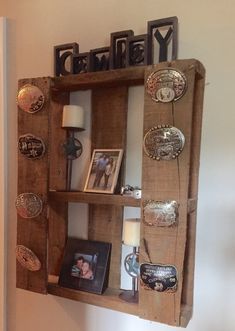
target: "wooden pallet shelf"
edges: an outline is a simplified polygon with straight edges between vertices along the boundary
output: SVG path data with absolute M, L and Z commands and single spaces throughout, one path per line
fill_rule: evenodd
M 128 303 L 120 299 L 119 296 L 122 291 L 120 290 L 109 288 L 101 295 L 85 292 L 67 288 L 61 287 L 58 284 L 58 276 L 49 275 L 48 280 L 48 294 L 54 295 L 59 297 L 66 298 L 71 300 L 85 303 L 104 308 L 111 309 L 117 311 L 126 313 L 137 316 L 139 315 L 139 307 L 137 303 Z M 186 327 L 192 315 L 192 307 L 187 305 L 182 305 L 181 315 L 180 317 L 181 323 L 180 323 L 182 327 Z
M 49 276 L 48 293 L 54 295 L 81 302 L 97 306 L 114 310 L 138 316 L 138 304 L 134 303 L 128 303 L 120 299 L 119 295 L 122 291 L 117 289 L 111 288 L 106 289 L 106 291 L 101 295 L 71 289 L 67 288 L 61 287 L 57 284 L 58 277 Z
M 48 195 L 50 200 L 53 200 L 59 202 L 75 202 L 93 204 L 114 205 L 121 206 L 140 207 L 141 205 L 141 200 L 126 196 L 118 195 L 114 195 L 95 193 L 90 193 L 78 191 L 69 192 L 61 191 L 49 191 Z
M 68 91 L 73 91 L 107 87 L 128 86 L 143 85 L 144 81 L 144 77 L 146 66 L 142 66 L 138 68 L 132 68 L 113 70 L 100 72 L 96 72 L 86 73 L 75 75 L 71 75 L 60 77 L 56 77 L 52 79 L 53 85 L 53 90 Z
M 48 196 L 51 201 L 63 202 L 80 203 L 97 204 L 108 205 L 112 205 L 132 207 L 137 207 L 137 208 L 141 207 L 141 199 L 136 199 L 132 197 L 115 194 L 110 194 L 94 193 L 90 193 L 79 191 L 49 191 Z M 189 214 L 195 211 L 197 206 L 197 199 L 188 199 L 188 212 Z
M 19 81 L 19 89 L 26 84 L 36 85 L 43 91 L 45 98 L 44 108 L 36 114 L 28 114 L 19 109 L 18 135 L 23 135 L 29 132 L 43 139 L 47 153 L 39 160 L 28 160 L 19 154 L 18 179 L 18 193 L 35 192 L 43 198 L 44 206 L 42 214 L 32 219 L 23 220 L 18 215 L 17 232 L 17 244 L 26 246 L 34 252 L 41 262 L 41 270 L 32 273 L 17 262 L 17 287 L 41 293 L 46 293 L 138 316 L 145 319 L 175 326 L 186 327 L 192 315 L 196 227 L 196 217 L 203 96 L 205 80 L 205 70 L 199 61 L 192 59 L 161 63 L 147 67 L 138 67 L 100 72 L 87 73 L 62 77 L 23 79 Z M 66 158 L 61 147 L 66 139 L 66 131 L 61 128 L 63 106 L 69 103 L 70 92 L 91 89 L 91 149 L 126 149 L 128 102 L 129 86 L 142 85 L 154 70 L 173 68 L 184 73 L 187 80 L 187 90 L 182 98 L 174 102 L 162 103 L 153 101 L 145 90 L 143 137 L 154 126 L 165 124 L 177 127 L 185 135 L 185 145 L 181 154 L 175 160 L 159 162 L 149 158 L 143 151 L 142 166 L 142 198 L 138 200 L 127 196 L 92 193 L 76 191 L 68 192 L 63 191 L 66 186 Z M 160 201 L 175 200 L 179 206 L 177 223 L 171 227 L 148 226 L 143 220 L 143 210 L 141 210 L 140 263 L 172 265 L 178 270 L 178 286 L 175 293 L 160 292 L 139 286 L 139 304 L 131 304 L 119 299 L 120 289 L 120 280 L 123 213 L 125 206 L 141 208 L 143 204 L 150 200 Z M 88 204 L 87 236 L 89 240 L 108 242 L 112 244 L 108 289 L 101 295 L 94 294 L 61 287 L 57 284 L 68 234 L 68 202 Z M 125 184 L 125 152 L 119 177 L 117 191 Z M 57 275 L 52 277 L 47 275 Z

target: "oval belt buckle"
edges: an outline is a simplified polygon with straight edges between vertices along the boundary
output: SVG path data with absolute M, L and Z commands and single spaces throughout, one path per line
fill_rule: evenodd
M 16 258 L 19 263 L 25 268 L 30 271 L 37 271 L 41 269 L 41 263 L 40 261 L 33 251 L 26 247 L 22 245 L 17 245 L 16 248 Z
M 41 90 L 36 86 L 30 84 L 26 84 L 19 90 L 17 98 L 17 103 L 19 107 L 20 108 L 24 111 L 32 114 L 37 112 L 43 108 L 45 100 L 45 98 Z
M 20 135 L 18 142 L 18 146 L 20 153 L 28 159 L 38 159 L 42 157 L 44 155 L 45 151 L 45 145 L 42 139 L 31 134 L 26 134 L 21 136 Z
M 168 69 L 163 69 L 152 72 L 147 79 L 146 88 L 147 92 L 155 102 L 161 102 L 166 103 L 178 100 L 183 96 L 186 91 L 187 87 L 187 82 L 186 77 L 183 73 L 176 69 L 172 68 L 166 68 Z
M 41 198 L 37 195 L 33 193 L 23 193 L 17 196 L 15 204 L 18 215 L 19 215 L 23 218 L 33 218 L 38 216 L 42 212 L 42 208 L 43 204 Z
M 182 152 L 185 142 L 185 138 L 182 132 L 178 129 L 169 125 L 159 125 L 156 127 L 151 128 L 145 135 L 144 140 L 144 151 L 149 157 L 158 161 L 163 160 L 170 160 L 174 159 Z

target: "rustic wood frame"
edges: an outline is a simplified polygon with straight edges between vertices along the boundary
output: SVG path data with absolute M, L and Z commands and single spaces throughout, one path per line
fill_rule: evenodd
M 18 216 L 18 244 L 22 244 L 33 250 L 42 262 L 42 269 L 34 274 L 17 265 L 17 287 L 43 293 L 48 293 L 136 315 L 151 320 L 177 326 L 186 326 L 192 315 L 196 225 L 196 213 L 202 113 L 205 71 L 200 62 L 193 59 L 161 63 L 154 66 L 123 69 L 62 77 L 19 80 L 19 88 L 26 83 L 32 83 L 40 87 L 44 92 L 47 100 L 43 110 L 34 115 L 28 115 L 19 109 L 19 135 L 29 130 L 35 134 L 43 137 L 48 147 L 48 154 L 38 163 L 34 163 L 34 171 L 41 173 L 40 181 L 31 178 L 32 164 L 19 155 L 19 193 L 34 189 L 43 195 L 48 206 L 37 220 L 22 220 Z M 69 102 L 69 91 L 92 89 L 92 122 L 91 149 L 110 148 L 125 149 L 126 141 L 128 87 L 144 84 L 144 80 L 152 71 L 162 69 L 168 67 L 173 67 L 183 72 L 187 76 L 188 88 L 184 96 L 175 102 L 165 103 L 155 103 L 145 92 L 144 120 L 144 135 L 154 124 L 165 124 L 174 125 L 184 132 L 186 140 L 184 150 L 176 160 L 168 161 L 155 161 L 143 155 L 142 201 L 126 196 L 76 192 L 60 192 L 65 189 L 66 177 L 66 161 L 61 150 L 61 145 L 65 138 L 65 134 L 61 127 L 63 105 Z M 161 201 L 172 199 L 179 202 L 179 220 L 176 226 L 167 228 L 149 228 L 141 222 L 140 262 L 175 265 L 179 273 L 178 289 L 176 293 L 153 293 L 140 288 L 139 304 L 131 304 L 124 302 L 119 298 L 120 290 L 120 274 L 123 206 L 142 206 L 142 202 L 152 199 Z M 89 204 L 88 240 L 112 242 L 112 250 L 108 288 L 98 301 L 94 294 L 63 288 L 57 285 L 64 250 L 67 238 L 67 202 L 85 202 Z M 118 183 L 119 189 L 124 183 L 125 155 Z M 108 124 L 103 123 L 104 114 Z
M 142 223 L 141 232 L 140 262 L 150 262 L 176 266 L 179 275 L 177 292 L 172 294 L 164 294 L 153 292 L 147 294 L 144 289 L 140 287 L 140 314 L 143 318 L 150 319 L 154 316 L 160 322 L 172 325 L 187 326 L 188 319 L 192 316 L 193 294 L 193 286 L 196 216 L 197 188 L 199 164 L 202 111 L 205 71 L 203 67 L 199 62 L 192 60 L 179 61 L 164 63 L 148 68 L 146 72 L 145 79 L 156 69 L 176 68 L 185 74 L 188 84 L 186 93 L 181 99 L 171 103 L 155 103 L 147 92 L 145 93 L 144 116 L 144 134 L 155 125 L 167 124 L 177 127 L 185 135 L 185 144 L 182 152 L 175 160 L 167 161 L 157 161 L 150 158 L 144 153 L 142 168 L 146 170 L 142 174 L 142 202 L 152 199 L 158 201 L 175 200 L 179 205 L 179 213 L 177 226 L 167 228 L 155 227 L 148 227 Z M 195 208 L 191 207 L 193 203 Z

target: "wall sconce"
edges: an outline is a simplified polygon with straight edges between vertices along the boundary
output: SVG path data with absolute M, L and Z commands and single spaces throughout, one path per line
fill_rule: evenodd
M 138 301 L 138 286 L 139 264 L 139 255 L 138 251 L 140 243 L 140 218 L 128 218 L 124 220 L 123 229 L 123 244 L 133 247 L 133 252 L 129 254 L 125 257 L 124 264 L 125 269 L 128 275 L 132 277 L 132 290 L 125 290 L 118 296 L 125 301 L 134 303 Z
M 72 161 L 77 158 L 82 154 L 83 148 L 81 143 L 74 135 L 76 131 L 85 131 L 84 110 L 82 107 L 75 105 L 64 105 L 63 109 L 62 128 L 66 129 L 68 133 L 67 136 L 67 142 L 63 145 L 65 150 L 66 156 L 68 161 L 67 164 L 67 172 L 66 187 L 66 191 L 71 191 L 72 165 Z

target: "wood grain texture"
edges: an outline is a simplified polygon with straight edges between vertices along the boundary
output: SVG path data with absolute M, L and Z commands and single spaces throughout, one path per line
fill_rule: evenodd
M 66 130 L 61 128 L 62 122 L 63 105 L 69 104 L 69 93 L 65 92 L 61 93 L 57 93 L 53 92 L 51 96 L 50 108 L 49 117 L 50 115 L 49 140 L 49 189 L 60 190 L 65 189 L 66 185 L 66 170 L 67 161 L 63 147 L 66 140 L 67 134 Z M 58 275 L 60 271 L 62 260 L 68 232 L 68 205 L 67 201 L 59 202 L 49 197 L 50 201 L 49 205 L 48 244 L 48 265 L 49 273 Z
M 182 294 L 187 236 L 188 220 L 188 198 L 197 198 L 189 196 L 189 190 L 191 183 L 191 151 L 194 148 L 192 138 L 196 129 L 193 125 L 195 108 L 195 83 L 198 63 L 194 60 L 181 60 L 154 66 L 146 71 L 146 78 L 153 71 L 163 68 L 170 67 L 176 68 L 183 72 L 187 77 L 188 87 L 184 97 L 173 103 L 156 103 L 152 101 L 149 95 L 145 94 L 144 126 L 144 134 L 152 127 L 157 125 L 166 124 L 174 126 L 181 130 L 185 137 L 185 145 L 183 151 L 176 160 L 168 161 L 156 161 L 149 158 L 144 153 L 143 157 L 142 196 L 142 201 L 151 199 L 163 201 L 166 200 L 175 200 L 180 204 L 178 221 L 177 225 L 169 229 L 149 228 L 142 224 L 141 229 L 141 246 L 142 256 L 146 256 L 146 248 L 143 243 L 147 243 L 151 263 L 168 264 L 176 266 L 178 273 L 178 288 L 176 293 L 164 293 L 147 291 L 142 288 L 140 290 L 140 315 L 144 318 L 172 325 L 180 325 L 180 321 L 182 300 Z M 195 180 L 197 183 L 198 175 L 198 169 L 195 169 Z M 141 257 L 141 262 L 145 262 L 145 258 Z
M 127 303 L 119 298 L 121 291 L 117 289 L 109 288 L 101 295 L 94 294 L 86 292 L 59 287 L 57 284 L 57 280 L 54 276 L 52 280 L 50 276 L 49 278 L 48 293 L 58 296 L 70 299 L 101 307 L 111 309 L 122 312 L 134 315 L 138 315 L 138 305 L 134 303 L 131 304 Z
M 45 97 L 45 104 L 42 110 L 34 114 L 30 114 L 18 109 L 18 136 L 30 133 L 41 138 L 44 142 L 46 146 L 46 153 L 40 160 L 29 160 L 19 153 L 18 166 L 18 194 L 28 192 L 37 193 L 42 199 L 44 204 L 42 213 L 38 217 L 31 219 L 24 219 L 18 216 L 17 227 L 17 244 L 26 246 L 36 254 L 41 262 L 42 266 L 40 270 L 35 272 L 31 272 L 24 268 L 17 262 L 17 287 L 32 291 L 43 293 L 47 293 L 47 233 L 48 229 L 47 220 L 47 201 L 48 179 L 48 149 L 49 125 L 50 87 L 50 78 L 38 78 L 34 79 L 25 79 L 19 81 L 19 89 L 26 84 L 33 84 L 39 87 L 42 91 Z
M 66 179 L 66 160 L 63 153 L 62 145 L 65 139 L 66 133 L 61 127 L 62 106 L 69 101 L 68 91 L 92 89 L 92 149 L 105 149 L 124 148 L 124 156 L 116 192 L 118 194 L 124 178 L 127 116 L 128 86 L 143 84 L 145 67 L 115 70 L 54 78 L 46 78 L 24 79 L 19 82 L 19 88 L 27 83 L 33 83 L 43 90 L 46 100 L 45 107 L 40 111 L 32 115 L 19 110 L 19 135 L 30 133 L 42 138 L 46 146 L 46 153 L 41 160 L 27 160 L 19 153 L 19 166 L 18 193 L 31 192 L 38 194 L 43 198 L 44 206 L 42 214 L 34 219 L 23 219 L 18 216 L 17 227 L 17 244 L 21 244 L 31 249 L 38 257 L 43 265 L 39 272 L 29 272 L 17 262 L 17 287 L 41 293 L 47 293 L 47 277 L 49 268 L 49 274 L 58 275 L 60 270 L 64 248 L 67 236 L 67 205 L 68 201 L 89 203 L 88 239 L 112 243 L 111 263 L 108 288 L 103 295 L 98 296 L 94 294 L 59 287 L 55 282 L 49 279 L 48 292 L 55 295 L 139 316 L 146 319 L 173 325 L 186 327 L 192 315 L 196 224 L 196 216 L 202 111 L 205 71 L 202 65 L 197 60 L 177 60 L 147 67 L 146 77 L 154 70 L 173 66 L 185 73 L 188 83 L 188 89 L 184 96 L 176 102 L 166 104 L 153 102 L 149 96 L 145 94 L 144 127 L 144 135 L 151 127 L 161 124 L 173 125 L 182 131 L 186 139 L 184 149 L 176 160 L 158 162 L 143 155 L 142 174 L 142 200 L 137 200 L 117 194 L 112 195 L 78 192 L 64 192 Z M 157 200 L 175 200 L 180 204 L 178 221 L 175 226 L 166 228 L 148 227 L 141 222 L 141 235 L 140 262 L 148 262 L 175 265 L 178 271 L 178 288 L 176 293 L 161 293 L 140 289 L 139 304 L 129 304 L 119 299 L 123 206 L 132 206 L 139 207 L 143 201 L 152 199 Z M 49 200 L 50 208 L 46 207 Z
M 66 185 L 66 174 L 67 166 L 66 168 L 67 161 L 64 150 L 63 145 L 66 141 L 67 137 L 67 131 L 61 127 L 62 125 L 62 120 L 63 106 L 69 103 L 69 92 L 64 92 L 58 93 L 52 92 L 51 96 L 49 117 L 50 115 L 49 148 L 50 165 L 49 182 L 49 189 L 56 190 L 61 190 L 65 189 Z
M 63 256 L 68 234 L 68 203 L 59 203 L 51 199 L 49 202 L 50 205 L 48 219 L 49 219 L 48 230 L 48 270 L 51 274 L 55 275 L 59 275 L 61 267 Z
M 92 89 L 108 87 L 126 86 L 143 85 L 144 81 L 144 76 L 145 66 L 137 68 L 130 68 L 114 70 L 99 72 L 86 73 L 74 75 L 70 75 L 62 77 L 57 77 L 53 78 L 53 87 L 55 90 L 68 91 L 72 91 Z
M 117 149 L 121 148 L 125 150 L 126 144 L 127 107 L 128 97 L 128 90 L 126 86 L 117 86 L 119 87 L 99 88 L 92 91 L 92 150 L 96 148 L 103 149 Z M 109 286 L 118 289 L 120 288 L 120 274 L 121 252 L 122 229 L 123 211 L 123 206 L 101 205 L 94 205 L 90 204 L 89 209 L 89 222 L 88 239 L 108 242 L 112 243 L 112 248 L 109 281 Z M 120 186 L 122 185 L 124 173 L 125 154 L 124 152 L 123 160 L 118 183 L 118 189 L 120 192 Z
M 109 287 L 120 288 L 120 279 L 121 247 L 122 229 L 123 213 L 122 211 L 123 207 L 106 205 L 89 205 L 89 215 L 88 238 L 91 240 L 95 240 L 103 242 L 108 242 L 112 244 L 111 256 L 109 278 Z
M 93 193 L 77 191 L 68 192 L 50 191 L 49 194 L 49 198 L 55 200 L 59 202 L 78 202 L 82 203 L 99 204 L 114 205 L 119 206 L 123 206 L 140 207 L 141 203 L 141 199 L 136 199 L 132 197 L 119 195 L 120 194 L 109 194 Z
M 128 92 L 128 88 L 125 86 L 121 86 L 119 87 L 97 88 L 92 91 L 92 149 L 97 148 L 106 148 L 113 149 L 124 148 L 126 143 L 127 112 Z
M 192 128 L 193 136 L 192 134 L 191 152 L 190 175 L 189 196 L 192 200 L 196 200 L 198 195 L 198 177 L 200 161 L 201 132 L 202 125 L 203 103 L 204 92 L 205 84 L 205 70 L 201 63 L 197 62 L 196 69 L 195 83 L 194 96 L 194 109 L 192 123 Z M 184 279 L 182 295 L 182 304 L 183 304 L 189 307 L 193 307 L 193 299 L 194 277 L 195 253 L 196 227 L 197 208 L 195 208 L 194 212 L 188 216 L 187 240 L 186 247 L 185 261 L 184 268 Z M 192 309 L 191 314 L 192 316 Z

